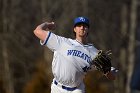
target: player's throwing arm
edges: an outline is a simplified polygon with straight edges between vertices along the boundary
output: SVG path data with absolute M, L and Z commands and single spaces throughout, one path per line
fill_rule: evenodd
M 42 42 L 45 41 L 46 37 L 47 39 L 48 33 L 50 30 L 54 30 L 56 27 L 55 23 L 53 22 L 45 22 L 36 27 L 36 30 L 35 28 L 34 33 Z

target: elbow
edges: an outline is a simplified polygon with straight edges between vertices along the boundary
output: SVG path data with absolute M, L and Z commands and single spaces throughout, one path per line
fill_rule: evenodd
M 39 29 L 35 29 L 33 32 L 37 38 L 38 37 L 40 40 L 44 41 L 47 37 L 48 32 L 47 31 L 43 31 Z
M 39 32 L 35 29 L 33 32 L 35 35 Z
M 40 30 L 35 29 L 33 32 L 35 35 L 36 36 L 38 37 L 40 32 L 38 31 Z
M 42 36 L 40 30 L 35 29 L 33 32 L 36 37 L 40 39 L 42 39 Z

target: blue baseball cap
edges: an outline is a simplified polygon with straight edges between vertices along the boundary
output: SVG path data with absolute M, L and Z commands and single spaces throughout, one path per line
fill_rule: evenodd
M 74 24 L 74 28 L 77 24 L 81 23 L 83 23 L 86 24 L 89 28 L 89 19 L 85 17 L 77 17 L 76 19 L 75 17 Z

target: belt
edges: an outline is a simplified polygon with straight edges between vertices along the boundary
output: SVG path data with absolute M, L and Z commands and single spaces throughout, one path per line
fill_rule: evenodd
M 69 87 L 62 85 L 59 84 L 60 87 L 61 85 L 61 88 L 66 90 L 71 91 L 75 90 L 77 87 Z M 58 85 L 58 83 L 55 79 L 54 84 L 57 85 Z

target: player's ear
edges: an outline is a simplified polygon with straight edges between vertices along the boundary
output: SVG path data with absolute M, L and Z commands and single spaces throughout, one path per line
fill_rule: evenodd
M 76 36 L 76 33 L 75 28 L 74 26 L 73 31 L 74 36 Z
M 76 32 L 76 28 L 74 27 L 73 31 Z

